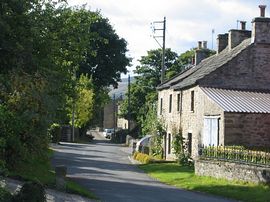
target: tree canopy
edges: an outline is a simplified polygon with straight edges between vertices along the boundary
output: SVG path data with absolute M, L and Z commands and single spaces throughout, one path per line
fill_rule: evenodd
M 49 138 L 46 132 L 52 123 L 68 124 L 70 120 L 70 102 L 74 103 L 76 115 L 75 123 L 79 127 L 84 127 L 94 116 L 95 112 L 103 103 L 109 85 L 115 85 L 120 78 L 120 74 L 126 72 L 131 59 L 126 57 L 127 47 L 126 41 L 118 36 L 107 18 L 103 17 L 100 12 L 89 11 L 84 7 L 69 8 L 64 1 L 57 1 L 29 0 L 25 1 L 17 0 L 1 0 L 0 5 L 0 121 L 1 130 L 0 137 L 0 153 L 1 159 L 0 166 L 6 162 L 8 167 L 12 167 L 27 155 L 42 154 L 48 145 Z M 7 156 L 14 152 L 12 160 L 8 161 Z

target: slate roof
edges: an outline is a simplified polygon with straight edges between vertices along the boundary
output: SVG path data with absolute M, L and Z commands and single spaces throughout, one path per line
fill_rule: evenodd
M 227 63 L 234 58 L 242 51 L 248 47 L 251 43 L 251 39 L 250 38 L 245 40 L 240 44 L 234 48 L 230 50 L 229 51 L 228 45 L 223 51 L 218 54 L 209 57 L 201 61 L 198 65 L 194 66 L 187 70 L 170 79 L 157 87 L 158 90 L 160 90 L 168 88 L 175 89 L 175 90 L 185 88 L 191 86 L 195 84 L 201 79 L 202 79 L 207 75 L 226 64 Z
M 249 91 L 230 90 L 214 88 L 205 88 L 201 87 L 202 91 L 212 100 L 216 103 L 226 112 L 248 113 L 270 113 L 270 93 L 253 92 Z

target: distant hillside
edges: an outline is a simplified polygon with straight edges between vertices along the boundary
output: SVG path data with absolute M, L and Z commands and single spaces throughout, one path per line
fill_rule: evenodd
M 112 98 L 115 93 L 115 97 L 118 98 L 122 96 L 124 97 L 128 89 L 128 78 L 123 78 L 121 82 L 118 82 L 118 88 L 114 89 L 111 86 L 111 91 L 109 92 L 109 96 Z M 135 77 L 130 77 L 131 84 L 132 83 L 135 81 Z

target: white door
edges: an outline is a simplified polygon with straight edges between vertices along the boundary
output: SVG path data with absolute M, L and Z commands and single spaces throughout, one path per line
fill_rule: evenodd
M 210 146 L 208 145 L 214 146 L 212 145 L 217 146 L 218 144 L 218 132 L 219 128 L 218 121 L 219 117 L 214 117 L 208 116 L 210 117 L 205 116 L 207 117 L 204 117 L 204 123 L 203 140 L 203 144 L 206 146 Z

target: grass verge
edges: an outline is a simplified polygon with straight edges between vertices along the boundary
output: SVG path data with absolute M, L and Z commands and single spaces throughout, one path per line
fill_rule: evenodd
M 73 194 L 78 194 L 85 197 L 92 199 L 98 200 L 98 198 L 91 192 L 85 188 L 81 186 L 75 182 L 70 179 L 68 179 L 66 187 L 67 188 L 67 192 Z
M 54 189 L 55 187 L 55 172 L 52 167 L 49 159 L 51 158 L 53 154 L 53 150 L 48 150 L 47 157 L 43 158 L 35 158 L 29 159 L 21 164 L 19 167 L 9 172 L 8 176 L 16 179 L 28 181 L 37 181 L 41 183 L 46 187 Z M 69 178 L 67 181 L 66 189 L 68 193 L 77 194 L 92 199 L 98 199 L 95 195 L 85 188 L 77 183 L 73 181 Z
M 167 184 L 193 191 L 198 191 L 221 196 L 234 199 L 240 200 L 248 202 L 265 202 L 270 201 L 270 187 L 266 185 L 258 185 L 256 184 L 237 181 L 230 181 L 223 179 L 217 179 L 210 177 L 196 176 L 193 168 L 189 167 L 181 166 L 175 163 L 166 164 L 158 163 L 153 164 L 148 164 L 140 165 L 138 166 L 152 177 L 157 179 Z

